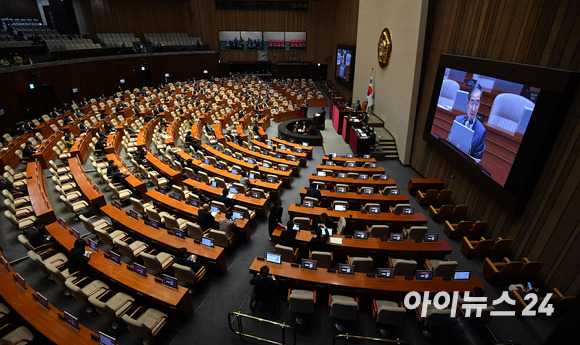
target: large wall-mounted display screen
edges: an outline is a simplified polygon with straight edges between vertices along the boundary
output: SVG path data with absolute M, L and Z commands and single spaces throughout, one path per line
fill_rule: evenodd
M 495 193 L 507 205 L 515 206 L 532 189 L 534 180 L 557 132 L 568 102 L 565 96 L 573 86 L 578 75 L 574 73 L 540 67 L 467 57 L 442 55 L 440 62 L 423 137 L 429 143 L 452 160 L 457 167 L 469 172 L 474 179 L 489 187 L 488 191 Z

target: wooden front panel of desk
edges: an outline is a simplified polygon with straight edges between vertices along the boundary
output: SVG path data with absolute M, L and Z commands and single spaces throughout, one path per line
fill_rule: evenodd
M 26 174 L 28 194 L 36 217 L 41 219 L 48 223 L 55 221 L 56 217 L 48 199 L 47 195 L 45 174 L 39 162 L 31 162 L 27 164 Z
M 280 112 L 281 113 L 276 113 L 272 116 L 274 116 L 274 121 L 278 123 L 282 121 L 284 121 L 301 117 L 301 111 L 300 109 L 296 109 L 296 110 Z
M 275 152 L 280 153 L 284 155 L 292 155 L 298 158 L 299 158 L 299 162 L 301 167 L 306 167 L 307 165 L 307 155 L 304 151 L 300 153 L 284 149 L 284 150 L 278 147 L 276 147 Z M 272 147 L 267 145 L 266 143 L 253 139 L 254 140 L 250 140 L 251 144 L 258 146 L 262 149 L 270 151 L 272 151 Z
M 74 143 L 70 150 L 71 156 L 79 158 L 84 165 L 84 163 L 90 151 L 90 147 L 89 145 L 92 141 L 93 135 L 91 132 L 87 132 L 83 135 L 77 138 Z
M 369 238 L 365 240 L 352 238 L 347 238 L 343 235 L 338 235 L 334 234 L 332 238 L 342 243 L 334 243 L 329 241 L 328 245 L 335 254 L 339 253 L 344 255 L 359 256 L 370 256 L 385 260 L 387 256 L 395 258 L 403 258 L 414 259 L 420 263 L 425 259 L 444 259 L 444 257 L 452 252 L 452 249 L 446 240 L 440 240 L 437 242 L 417 242 L 411 239 L 406 239 L 402 242 L 395 242 L 385 241 L 378 238 Z M 311 231 L 301 230 L 297 232 L 296 239 L 307 251 L 310 240 L 315 236 Z M 273 233 L 274 238 L 279 237 L 284 230 L 277 228 Z M 377 267 L 377 261 L 374 266 Z
M 349 167 L 336 165 L 330 166 L 322 164 L 318 164 L 316 169 L 320 171 L 325 170 L 330 170 L 336 173 L 341 172 L 345 172 L 347 173 L 352 172 L 360 174 L 366 173 L 370 177 L 374 174 L 385 174 L 386 170 L 382 167 L 370 168 L 365 168 L 361 166 L 353 167 Z
M 53 148 L 60 139 L 61 139 L 64 133 L 61 132 L 54 134 L 47 138 L 45 138 L 40 146 L 36 148 L 36 152 L 32 155 L 32 159 L 38 160 L 40 163 L 43 169 L 47 169 L 49 165 L 49 161 L 56 157 L 56 154 L 52 148 Z
M 0 165 L 5 166 L 7 165 L 13 168 L 21 161 L 16 154 L 16 150 L 21 150 L 22 152 L 21 144 L 26 143 L 31 136 L 33 135 L 29 133 L 22 136 L 11 143 L 8 148 L 5 147 L 1 149 L 0 154 Z
M 284 261 L 280 264 L 271 263 L 254 259 L 249 269 L 250 273 L 258 273 L 263 265 L 267 265 L 271 275 L 288 279 L 291 285 L 306 285 L 315 288 L 323 287 L 331 292 L 340 292 L 344 291 L 356 294 L 362 293 L 366 295 L 377 296 L 389 295 L 390 296 L 400 296 L 412 291 L 423 292 L 437 292 L 444 291 L 448 292 L 459 291 L 472 291 L 476 286 L 485 290 L 483 286 L 477 277 L 471 276 L 469 280 L 444 280 L 440 277 L 434 277 L 432 281 L 423 281 L 409 280 L 402 276 L 397 276 L 393 279 L 386 279 L 374 277 L 367 277 L 365 273 L 361 273 L 357 272 L 353 275 L 347 275 L 335 273 L 331 273 L 324 269 L 313 270 L 303 269 L 299 267 L 292 267 L 290 263 Z
M 187 237 L 183 239 L 178 238 L 170 234 L 164 228 L 156 229 L 146 225 L 144 219 L 135 219 L 131 217 L 123 210 L 118 210 L 111 203 L 101 208 L 102 212 L 125 229 L 139 236 L 169 249 L 170 252 L 177 252 L 178 249 L 184 247 L 191 253 L 196 254 L 202 262 L 207 262 L 216 265 L 221 273 L 224 273 L 227 269 L 225 252 L 223 248 L 219 247 L 210 248 L 194 242 L 192 238 Z
M 225 154 L 210 147 L 205 143 L 202 147 L 208 153 L 212 155 L 219 161 L 220 159 L 233 164 L 239 166 L 247 171 L 253 170 L 253 169 L 256 164 L 251 164 L 243 160 L 240 160 L 230 156 L 225 155 Z M 269 168 L 265 168 L 259 165 L 259 171 L 270 174 L 278 176 L 278 179 L 283 181 L 284 186 L 291 186 L 291 178 L 290 180 L 291 171 L 281 171 L 277 169 Z
M 342 212 L 331 210 L 321 207 L 317 207 L 309 208 L 297 205 L 292 203 L 287 210 L 291 219 L 297 216 L 302 217 L 307 217 L 313 219 L 323 213 L 327 213 L 328 216 L 337 219 L 343 217 L 350 223 L 352 223 L 360 229 L 364 229 L 367 224 L 386 224 L 391 226 L 392 230 L 398 231 L 394 228 L 406 227 L 414 225 L 424 225 L 428 221 L 423 213 L 417 213 L 413 215 L 396 215 L 393 213 L 385 213 L 375 214 L 363 213 L 360 211 L 353 211 L 349 210 Z
M 33 328 L 51 341 L 56 344 L 69 344 L 73 338 L 75 345 L 94 345 L 98 343 L 90 337 L 93 331 L 79 324 L 79 329 L 75 330 L 67 324 L 58 316 L 63 313 L 54 306 L 49 304 L 50 309 L 46 309 L 37 302 L 35 296 L 35 292 L 29 285 L 25 290 L 15 281 L 13 277 L 16 272 L 11 269 L 8 273 L 4 268 L 0 268 L 0 294 L 7 304 Z
M 168 166 L 156 157 L 151 153 L 147 151 L 146 157 L 147 161 L 160 173 L 169 179 L 173 181 L 173 183 L 178 185 L 183 186 L 182 176 L 180 172 L 175 170 Z
M 353 161 L 353 162 L 357 163 L 357 166 L 363 166 L 365 162 L 366 163 L 370 163 L 372 162 L 376 163 L 376 159 L 374 158 L 367 158 L 353 157 L 349 158 L 347 157 L 334 157 L 333 156 L 332 161 L 337 162 L 344 164 L 349 161 Z M 329 160 L 329 156 L 325 155 L 322 159 L 324 161 Z
M 181 150 L 176 153 L 186 160 L 191 159 L 193 163 L 199 168 L 207 172 L 209 177 L 218 176 L 223 178 L 227 181 L 232 182 L 240 182 L 240 176 L 224 170 L 217 169 L 217 167 L 203 163 L 200 161 L 195 159 L 191 156 L 182 150 Z M 250 179 L 250 184 L 252 187 L 261 188 L 266 192 L 270 193 L 270 197 L 275 199 L 280 200 L 280 189 L 283 181 L 279 181 L 276 183 L 270 183 L 265 181 Z
M 296 147 L 301 148 L 305 153 L 306 151 L 308 159 L 312 159 L 312 153 L 313 149 L 312 146 L 307 146 L 296 143 L 293 143 L 289 141 L 275 137 L 272 137 L 270 140 L 278 144 L 280 144 L 285 145 L 291 147 Z
M 86 173 L 83 168 L 78 157 L 69 158 L 68 162 L 71 172 L 76 183 L 79 187 L 87 199 L 89 199 L 92 204 L 98 207 L 103 207 L 106 203 L 104 195 L 101 193 L 97 185 L 93 184 L 90 178 Z
M 108 138 L 107 139 L 105 150 L 106 153 L 114 153 L 119 152 L 124 134 L 124 129 L 122 128 L 118 128 L 114 134 L 110 134 Z
M 256 213 L 260 215 L 265 218 L 267 217 L 267 202 L 268 198 L 261 198 L 259 199 L 253 198 L 244 194 L 237 194 L 232 197 L 232 200 L 234 200 L 240 205 L 256 211 Z M 198 182 L 192 179 L 188 179 L 184 181 L 184 184 L 191 188 L 198 187 L 203 194 L 207 195 L 212 199 L 222 195 L 223 188 L 215 188 L 202 182 Z
M 333 201 L 338 200 L 349 201 L 349 209 L 359 209 L 367 203 L 377 203 L 381 205 L 381 210 L 385 212 L 388 210 L 388 206 L 403 203 L 409 203 L 409 198 L 406 194 L 390 195 L 384 195 L 380 193 L 376 193 L 372 195 L 354 192 L 340 193 L 325 189 L 320 190 L 322 198 L 320 201 L 320 206 L 330 207 Z M 301 201 L 303 200 L 307 192 L 307 188 L 303 187 L 300 193 Z
M 166 287 L 155 281 L 155 277 L 151 275 L 143 277 L 131 272 L 127 268 L 128 265 L 123 262 L 119 265 L 112 262 L 105 256 L 103 250 L 92 254 L 88 263 L 91 267 L 110 279 L 156 302 L 170 307 L 174 309 L 182 309 L 190 317 L 193 313 L 193 306 L 188 293 L 188 289 L 181 286 L 176 290 Z M 74 247 L 75 239 L 69 229 L 64 229 L 58 222 L 54 222 L 46 226 L 47 231 L 54 237 L 57 242 L 69 251 Z
M 251 157 L 252 156 L 259 160 L 266 160 L 270 161 L 275 164 L 283 164 L 288 165 L 295 175 L 299 175 L 300 171 L 300 166 L 299 168 L 300 163 L 284 159 L 280 159 L 272 156 L 266 155 L 260 152 L 255 152 L 253 151 L 235 144 L 232 142 L 228 142 L 227 145 L 235 152 L 239 152 Z
M 128 170 L 126 166 L 121 160 L 116 153 L 106 155 L 107 160 L 113 160 L 114 164 L 118 166 L 121 172 L 129 175 L 125 179 L 129 185 L 131 189 L 139 193 L 141 198 L 146 201 L 147 199 L 146 195 L 147 191 L 146 183 L 138 177 L 134 175 Z
M 155 204 L 159 207 L 177 215 L 192 221 L 196 221 L 197 219 L 198 212 L 200 208 L 192 206 L 183 201 L 178 201 L 167 195 L 161 193 L 156 190 L 153 190 L 147 193 L 147 196 L 152 199 Z M 235 219 L 235 228 L 242 233 L 246 241 L 249 241 L 250 237 L 249 224 L 249 219 Z M 225 217 L 225 214 L 218 214 L 214 217 L 216 222 Z

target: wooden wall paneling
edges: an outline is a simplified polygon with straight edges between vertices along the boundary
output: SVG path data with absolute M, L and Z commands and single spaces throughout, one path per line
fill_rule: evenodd
M 475 220 L 490 220 L 490 230 L 488 236 L 514 238 L 515 242 L 510 254 L 515 260 L 527 255 L 534 260 L 543 260 L 545 265 L 538 277 L 553 287 L 557 287 L 568 294 L 577 294 L 580 290 L 580 279 L 578 275 L 579 218 L 576 210 L 579 203 L 580 164 L 577 159 L 580 154 L 580 121 L 577 115 L 580 111 L 580 91 L 576 91 L 545 164 L 541 167 L 538 180 L 524 209 L 518 212 L 508 212 L 467 176 L 453 168 L 453 164 L 432 149 L 421 139 L 434 85 L 440 53 L 448 53 L 574 70 L 578 71 L 580 63 L 580 6 L 577 2 L 564 0 L 501 1 L 488 1 L 468 2 L 449 0 L 430 3 L 429 20 L 424 61 L 411 164 L 423 176 L 440 178 L 453 190 L 454 204 L 467 203 L 470 207 L 469 217 Z M 467 16 L 476 16 L 466 21 Z

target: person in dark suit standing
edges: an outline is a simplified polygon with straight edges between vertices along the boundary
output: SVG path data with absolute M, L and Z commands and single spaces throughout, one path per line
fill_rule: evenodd
M 275 229 L 278 225 L 283 225 L 282 220 L 283 209 L 281 205 L 281 201 L 275 201 L 273 206 L 270 208 L 269 213 L 268 229 L 269 233 L 269 239 L 272 240 L 272 234 Z
M 254 290 L 252 298 L 250 305 L 250 308 L 253 312 L 256 308 L 257 302 L 258 301 L 268 302 L 272 304 L 272 307 L 275 306 L 276 301 L 276 297 L 278 286 L 274 276 L 269 277 L 269 267 L 265 265 L 261 267 L 259 275 L 256 275 L 251 279 L 250 284 L 254 286 Z
M 310 250 L 313 251 L 328 251 L 328 247 L 327 243 L 328 239 L 328 234 L 327 232 L 325 236 L 322 235 L 322 231 L 318 224 L 314 224 L 315 237 L 313 237 L 310 241 Z
M 326 112 L 324 108 L 323 107 L 320 113 L 320 127 L 323 131 L 325 128 L 325 124 Z

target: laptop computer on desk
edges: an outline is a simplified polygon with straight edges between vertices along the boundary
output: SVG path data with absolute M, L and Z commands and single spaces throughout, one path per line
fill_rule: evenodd
M 448 140 L 452 144 L 468 155 L 471 147 L 471 143 L 473 138 L 474 132 L 473 130 L 468 128 L 464 125 L 458 122 L 459 121 L 454 121 L 452 126 L 450 132 Z

